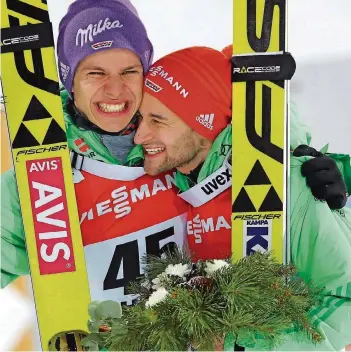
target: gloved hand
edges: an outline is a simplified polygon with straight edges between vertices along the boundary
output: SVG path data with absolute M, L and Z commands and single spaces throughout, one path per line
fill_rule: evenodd
M 312 156 L 315 158 L 305 162 L 301 168 L 301 173 L 306 179 L 307 184 L 311 189 L 313 196 L 318 199 L 326 201 L 330 209 L 334 210 L 343 208 L 346 204 L 347 196 L 346 186 L 342 176 L 334 160 L 313 148 L 306 145 L 300 145 L 294 150 L 293 155 L 297 157 L 304 156 Z

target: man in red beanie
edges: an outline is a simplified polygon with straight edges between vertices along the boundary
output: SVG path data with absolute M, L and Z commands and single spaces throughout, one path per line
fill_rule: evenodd
M 179 195 L 190 204 L 188 215 L 188 235 L 189 244 L 196 257 L 204 259 L 229 257 L 231 252 L 231 233 L 230 229 L 231 203 L 231 167 L 228 161 L 231 150 L 231 64 L 229 58 L 219 51 L 204 47 L 193 47 L 172 53 L 156 62 L 149 71 L 145 80 L 143 101 L 140 110 L 143 117 L 135 137 L 135 143 L 143 145 L 145 152 L 144 168 L 147 174 L 154 175 L 177 167 L 176 181 L 178 188 L 183 192 Z M 213 218 L 213 224 L 207 228 L 210 233 L 219 231 L 218 236 L 202 235 L 201 219 Z M 217 189 L 210 188 L 207 182 L 218 175 L 220 179 Z
M 187 230 L 189 247 L 194 259 L 210 259 L 227 258 L 231 256 L 231 163 L 232 145 L 231 106 L 231 66 L 230 62 L 231 50 L 222 52 L 204 47 L 192 47 L 169 54 L 153 64 L 145 78 L 143 99 L 140 110 L 142 116 L 134 139 L 136 144 L 141 144 L 145 152 L 144 168 L 147 174 L 154 175 L 176 167 L 176 184 L 180 191 L 179 196 L 189 204 Z M 330 209 L 340 209 L 346 204 L 346 191 L 345 184 L 336 164 L 332 159 L 305 145 L 300 145 L 300 140 L 292 144 L 295 156 L 309 155 L 316 157 L 302 163 L 301 170 L 311 191 L 315 197 L 326 201 Z M 309 274 L 314 273 L 307 261 L 320 260 L 313 247 L 309 252 L 310 257 L 302 262 L 298 269 Z M 299 241 L 295 237 L 307 237 L 306 244 L 312 237 L 312 231 L 308 232 L 299 231 L 295 223 L 290 224 L 296 235 L 291 241 Z M 303 251 L 298 252 L 293 245 L 292 259 L 301 259 Z M 324 248 L 333 245 L 332 232 L 323 243 Z M 334 324 L 326 315 L 318 318 L 327 326 Z M 336 309 L 339 313 L 334 313 L 345 316 L 339 321 L 346 321 L 347 309 Z M 324 331 L 328 342 L 333 339 L 326 327 Z M 293 130 L 298 124 L 295 120 L 291 122 Z M 309 206 L 313 208 L 318 202 L 313 202 Z M 348 260 L 343 258 L 342 265 Z M 332 297 L 327 295 L 326 300 Z
M 225 258 L 231 256 L 231 156 L 232 144 L 231 107 L 232 101 L 231 78 L 231 47 L 225 48 L 222 52 L 206 47 L 191 47 L 174 52 L 162 58 L 152 65 L 144 79 L 144 95 L 140 110 L 142 118 L 134 139 L 136 144 L 141 144 L 145 152 L 144 170 L 152 176 L 176 167 L 176 183 L 181 192 L 179 196 L 190 204 L 187 226 L 189 245 L 197 259 Z M 303 155 L 320 156 L 305 163 L 301 169 L 314 196 L 327 201 L 330 208 L 339 209 L 346 204 L 346 190 L 344 182 L 336 165 L 330 158 L 318 154 L 313 148 L 302 146 L 296 149 L 297 156 Z

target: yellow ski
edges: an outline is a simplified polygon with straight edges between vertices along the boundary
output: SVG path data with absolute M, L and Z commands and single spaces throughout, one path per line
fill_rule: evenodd
M 22 214 L 42 346 L 43 350 L 47 350 L 49 339 L 61 331 L 86 331 L 90 296 L 74 189 L 57 75 L 52 30 L 46 0 L 1 0 L 1 62 L 2 82 L 10 139 Z
M 287 0 L 234 0 L 234 17 L 233 72 L 232 76 L 233 88 L 233 149 L 232 166 L 233 172 L 232 201 L 232 247 L 234 258 L 239 259 L 255 252 L 272 251 L 278 261 L 285 263 L 288 257 L 287 204 L 287 182 L 289 142 L 288 133 L 289 126 L 287 112 L 287 84 L 295 69 L 295 64 L 290 54 L 286 53 L 286 34 Z

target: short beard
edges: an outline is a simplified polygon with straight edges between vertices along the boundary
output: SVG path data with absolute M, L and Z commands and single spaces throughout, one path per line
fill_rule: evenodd
M 184 167 L 195 159 L 199 152 L 202 148 L 202 143 L 197 142 L 197 135 L 193 130 L 189 130 L 179 137 L 172 147 L 167 149 L 168 154 L 164 162 L 155 168 L 150 168 L 145 161 L 144 168 L 146 173 L 150 175 L 155 175 L 180 167 Z

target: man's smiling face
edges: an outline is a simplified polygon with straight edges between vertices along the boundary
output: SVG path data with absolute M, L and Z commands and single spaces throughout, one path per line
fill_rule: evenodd
M 138 109 L 140 105 L 142 97 L 143 69 L 140 60 L 132 51 L 125 49 L 109 49 L 87 56 L 79 65 L 75 74 L 73 88 L 74 102 L 77 108 L 93 123 L 102 129 L 109 132 L 118 132 L 122 130 L 127 126 Z
M 148 93 L 144 93 L 143 101 L 139 109 L 142 117 L 134 139 L 135 143 L 143 146 L 145 154 L 144 168 L 147 174 L 154 175 L 175 168 L 184 173 L 188 172 L 195 168 L 198 164 L 204 160 L 210 147 L 211 143 L 193 130 L 178 116 L 157 99 Z

